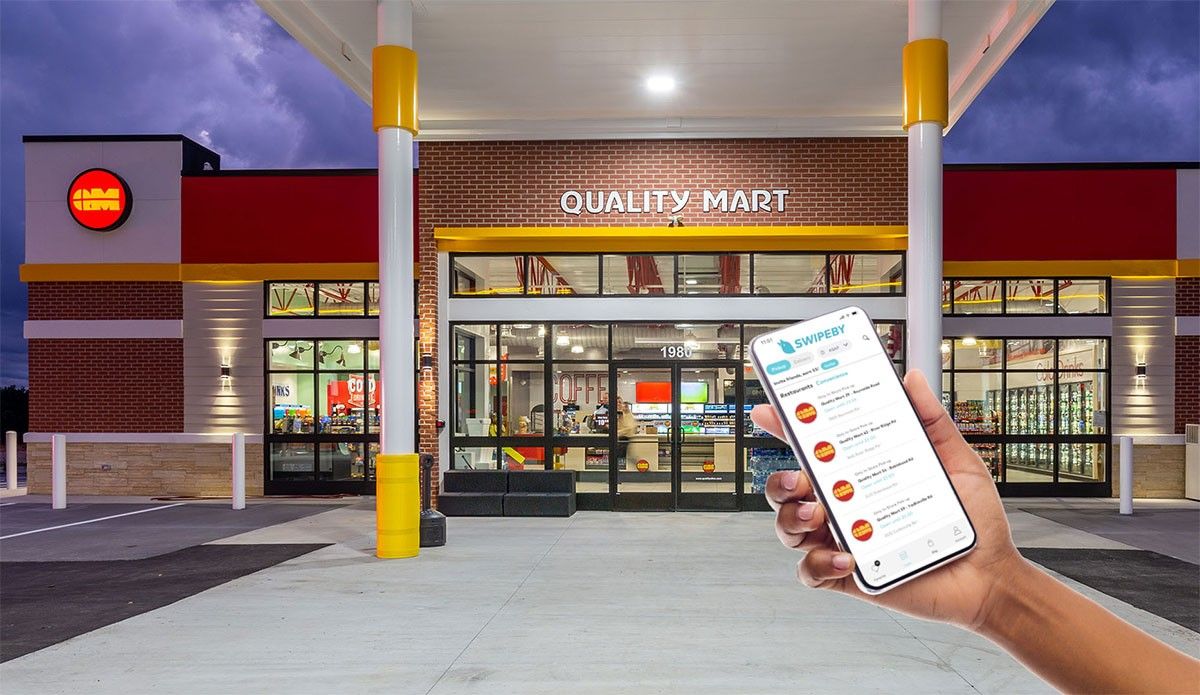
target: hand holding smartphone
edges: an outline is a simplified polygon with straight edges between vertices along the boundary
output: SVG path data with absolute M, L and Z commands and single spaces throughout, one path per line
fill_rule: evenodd
M 976 533 L 866 313 L 859 307 L 849 307 L 760 336 L 751 343 L 750 357 L 782 424 L 788 441 L 826 511 L 830 528 L 839 545 L 855 558 L 854 582 L 866 593 L 879 594 L 965 555 L 975 547 Z

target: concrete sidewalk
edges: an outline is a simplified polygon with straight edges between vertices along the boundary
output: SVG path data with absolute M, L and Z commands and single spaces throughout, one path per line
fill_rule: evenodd
M 948 626 L 913 620 L 839 595 L 805 589 L 794 580 L 795 554 L 780 546 L 772 534 L 770 514 L 633 514 L 582 512 L 569 519 L 450 519 L 448 547 L 425 550 L 416 560 L 378 561 L 371 555 L 373 512 L 359 504 L 218 540 L 218 544 L 328 543 L 333 545 L 1 665 L 5 693 L 257 692 L 266 688 L 293 693 L 365 692 L 408 693 L 745 693 L 766 691 L 1016 693 L 1050 692 L 1049 688 L 988 642 Z M 1019 544 L 1029 547 L 1132 549 L 1128 545 L 1013 509 L 1013 526 Z M 1200 653 L 1199 634 L 1066 579 L 1126 619 L 1190 653 Z

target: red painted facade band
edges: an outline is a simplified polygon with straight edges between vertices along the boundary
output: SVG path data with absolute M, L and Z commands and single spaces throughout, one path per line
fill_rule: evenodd
M 1176 173 L 1174 169 L 1129 169 L 1033 170 L 988 170 L 946 171 L 944 181 L 944 259 L 950 261 L 1060 260 L 1144 260 L 1176 258 Z

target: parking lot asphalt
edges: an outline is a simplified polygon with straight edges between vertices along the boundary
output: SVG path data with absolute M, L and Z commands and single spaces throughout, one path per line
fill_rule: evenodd
M 301 518 L 333 509 L 336 505 L 292 504 L 252 504 L 242 511 L 212 504 L 188 504 L 173 502 L 105 503 L 88 502 L 73 504 L 62 510 L 54 510 L 47 504 L 34 501 L 21 501 L 0 506 L 0 558 L 5 562 L 92 561 L 145 559 L 256 529 Z

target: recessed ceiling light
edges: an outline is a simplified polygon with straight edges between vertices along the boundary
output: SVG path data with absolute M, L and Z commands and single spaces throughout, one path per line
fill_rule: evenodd
M 523 330 L 527 330 L 532 328 L 532 324 L 524 323 L 513 324 L 513 329 Z
M 698 280 L 694 279 L 686 279 L 685 282 L 688 285 L 694 285 L 698 284 Z
M 570 345 L 570 341 L 568 336 L 564 335 L 559 335 L 556 339 L 556 345 L 563 347 Z
M 671 92 L 675 89 L 676 83 L 673 77 L 666 75 L 655 75 L 648 78 L 645 83 L 646 89 L 652 93 L 667 93 Z
M 571 352 L 576 354 L 580 354 L 584 352 L 584 348 L 581 344 L 576 344 L 571 347 Z

